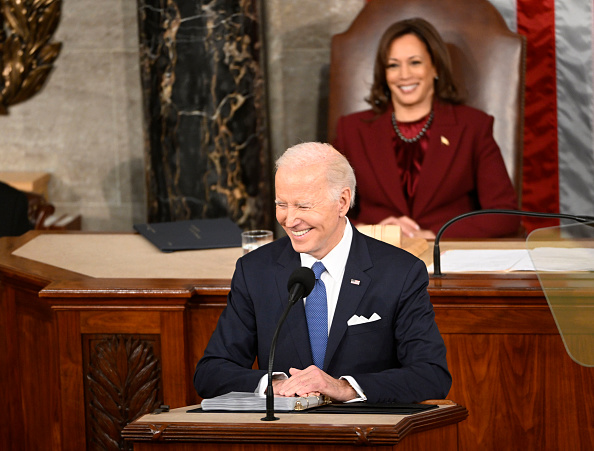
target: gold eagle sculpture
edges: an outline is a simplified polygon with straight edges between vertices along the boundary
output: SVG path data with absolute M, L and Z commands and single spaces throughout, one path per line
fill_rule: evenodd
M 0 59 L 1 63 L 0 92 L 0 114 L 8 114 L 8 107 L 27 100 L 37 93 L 44 85 L 61 50 L 61 43 L 49 42 L 58 26 L 61 12 L 61 0 L 0 0 Z

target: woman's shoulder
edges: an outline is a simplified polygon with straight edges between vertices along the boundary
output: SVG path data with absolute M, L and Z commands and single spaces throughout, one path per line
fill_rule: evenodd
M 381 114 L 378 114 L 371 109 L 366 109 L 341 116 L 340 119 L 348 121 L 365 120 L 370 120 L 381 116 Z

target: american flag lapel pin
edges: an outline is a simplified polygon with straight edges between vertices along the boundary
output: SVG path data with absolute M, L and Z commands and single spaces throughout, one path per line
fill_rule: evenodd
M 352 279 L 350 279 L 350 283 L 354 285 L 360 285 L 360 280 Z

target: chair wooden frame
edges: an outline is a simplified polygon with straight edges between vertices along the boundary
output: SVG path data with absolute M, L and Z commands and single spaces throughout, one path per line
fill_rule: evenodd
M 55 212 L 55 208 L 53 204 L 49 203 L 41 194 L 30 192 L 25 192 L 28 199 L 28 218 L 35 230 L 41 230 L 45 228 L 44 225 L 45 221 Z

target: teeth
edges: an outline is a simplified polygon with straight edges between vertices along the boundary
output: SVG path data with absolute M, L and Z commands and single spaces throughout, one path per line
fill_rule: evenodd
M 418 84 L 413 84 L 415 85 L 400 86 L 400 89 L 406 92 L 412 91 L 417 85 Z
M 291 233 L 296 236 L 302 236 L 311 230 L 312 229 L 304 229 L 306 230 L 298 231 L 292 231 Z

